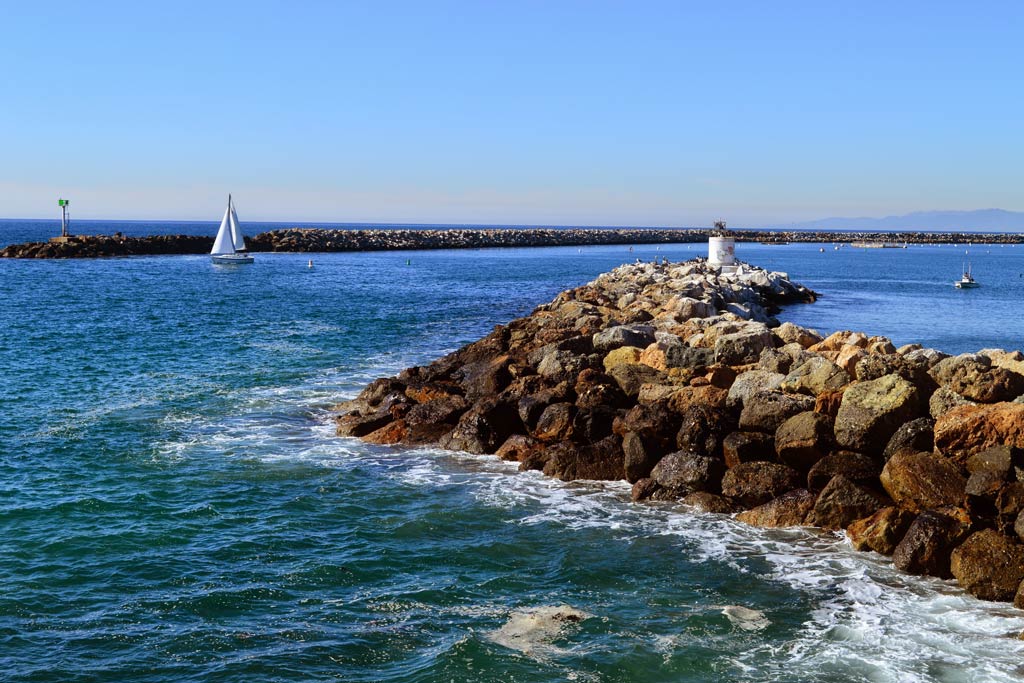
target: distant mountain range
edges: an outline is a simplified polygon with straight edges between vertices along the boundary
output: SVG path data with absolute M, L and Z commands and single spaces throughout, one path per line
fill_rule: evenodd
M 915 212 L 903 215 L 878 218 L 863 217 L 857 218 L 832 217 L 818 220 L 770 226 L 777 229 L 796 230 L 827 230 L 881 231 L 1006 232 L 1024 232 L 1024 212 L 1016 212 L 999 209 L 982 209 L 965 211 L 929 211 Z

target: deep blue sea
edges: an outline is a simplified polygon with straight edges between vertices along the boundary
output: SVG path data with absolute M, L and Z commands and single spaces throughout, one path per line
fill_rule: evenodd
M 702 252 L 696 245 L 607 247 L 334 254 L 310 255 L 258 254 L 252 267 L 216 267 L 203 256 L 0 262 L 0 681 L 441 681 L 1011 681 L 1024 675 L 1024 612 L 964 596 L 951 582 L 902 576 L 882 557 L 852 551 L 842 536 L 801 530 L 767 531 L 669 506 L 633 506 L 625 484 L 562 484 L 487 457 L 373 446 L 333 436 L 330 408 L 373 378 L 436 357 L 623 262 L 664 256 L 679 261 Z M 827 332 L 846 327 L 889 336 L 898 344 L 917 340 L 950 352 L 1023 345 L 1024 247 L 940 246 L 863 250 L 817 245 L 740 245 L 741 259 L 787 273 L 823 294 L 818 303 L 791 307 L 780 317 Z M 507 637 L 512 629 L 547 625 L 538 609 L 565 605 L 581 613 L 582 620 L 520 639 Z M 0 243 L 45 237 L 51 230 L 0 222 Z M 982 288 L 961 292 L 951 286 L 968 258 Z M 738 605 L 762 613 L 752 620 L 730 618 Z

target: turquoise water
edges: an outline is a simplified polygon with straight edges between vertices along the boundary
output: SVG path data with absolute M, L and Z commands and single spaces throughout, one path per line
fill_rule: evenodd
M 881 557 L 852 552 L 840 536 L 801 531 L 760 531 L 721 517 L 629 503 L 625 484 L 562 484 L 485 457 L 371 446 L 333 436 L 329 408 L 374 377 L 430 360 L 622 262 L 664 255 L 681 261 L 698 248 L 639 246 L 630 254 L 623 247 L 315 255 L 265 254 L 251 268 L 216 268 L 203 256 L 48 262 L 0 261 L 0 538 L 0 679 L 14 681 L 709 681 L 1011 681 L 1020 675 L 1024 613 L 965 597 L 951 583 L 899 576 Z M 966 255 L 953 246 L 863 251 L 740 245 L 741 258 L 788 273 L 825 294 L 817 304 L 788 309 L 782 317 L 825 330 L 849 327 L 960 351 L 988 346 L 1021 347 L 1024 248 L 972 247 L 971 261 L 982 289 L 962 293 L 951 286 Z M 501 630 L 531 608 L 568 605 L 590 616 L 523 650 L 510 647 Z M 734 622 L 722 610 L 737 605 L 764 613 L 757 623 Z

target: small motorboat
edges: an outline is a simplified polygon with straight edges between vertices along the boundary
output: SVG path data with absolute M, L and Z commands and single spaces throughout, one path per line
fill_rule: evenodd
M 980 284 L 976 282 L 972 275 L 970 265 L 968 265 L 960 280 L 954 283 L 956 287 L 961 289 L 976 288 L 980 286 Z

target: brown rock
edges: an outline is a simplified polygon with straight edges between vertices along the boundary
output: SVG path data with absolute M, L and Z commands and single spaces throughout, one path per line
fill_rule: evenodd
M 703 386 L 691 386 L 679 388 L 668 400 L 668 404 L 671 410 L 681 414 L 694 405 L 724 408 L 728 394 L 727 390 L 708 384 Z
M 748 397 L 740 414 L 739 425 L 743 431 L 758 431 L 774 434 L 786 419 L 799 413 L 812 410 L 814 406 L 814 399 L 801 395 L 793 395 L 775 391 L 760 391 Z
M 696 491 L 718 492 L 725 467 L 721 460 L 686 451 L 678 451 L 664 456 L 652 470 L 651 477 L 664 489 L 671 492 L 678 498 Z
M 992 529 L 984 529 L 973 534 L 951 553 L 950 571 L 961 586 L 971 594 L 981 599 L 999 601 L 1012 601 L 1024 576 L 1024 546 Z
M 853 482 L 860 485 L 877 486 L 881 467 L 880 463 L 866 455 L 850 451 L 837 451 L 826 456 L 817 462 L 809 471 L 807 477 L 808 488 L 812 491 L 819 492 L 838 474 Z
M 835 422 L 835 434 L 837 443 L 843 448 L 869 454 L 881 454 L 891 437 L 900 426 L 918 416 L 920 409 L 920 393 L 916 387 L 897 375 L 886 375 L 876 380 L 855 383 L 846 389 Z
M 834 419 L 838 413 L 842 401 L 843 391 L 832 391 L 819 394 L 816 398 L 814 408 L 814 412 L 820 413 L 829 416 Z
M 667 376 L 662 372 L 643 364 L 622 363 L 608 369 L 608 374 L 613 377 L 623 392 L 629 397 L 636 398 L 644 384 L 663 384 Z
M 807 471 L 830 451 L 833 445 L 833 420 L 826 415 L 810 411 L 806 411 L 789 418 L 777 430 L 775 436 L 775 448 L 779 461 L 800 471 Z
M 676 445 L 679 449 L 693 451 L 699 454 L 718 458 L 722 458 L 722 444 L 726 436 L 735 430 L 736 424 L 733 415 L 724 409 L 698 405 L 692 405 L 681 415 L 679 429 L 676 435 Z
M 980 371 L 977 366 L 972 365 L 961 367 L 953 376 L 947 385 L 950 389 L 966 399 L 982 403 L 993 403 L 1012 400 L 1024 393 L 1024 376 L 1000 367 L 993 367 Z
M 545 408 L 532 431 L 532 435 L 538 439 L 549 441 L 562 441 L 571 438 L 573 433 L 573 423 L 577 408 L 572 403 L 554 403 Z
M 722 443 L 724 461 L 727 467 L 731 468 L 743 462 L 768 461 L 773 460 L 775 455 L 774 446 L 774 439 L 771 435 L 760 432 L 750 432 L 736 431 L 726 436 Z
M 420 404 L 429 402 L 435 400 L 448 398 L 454 396 L 461 395 L 462 391 L 458 386 L 452 383 L 431 383 L 433 384 L 410 385 L 405 388 L 405 395 L 412 400 Z
M 903 538 L 910 526 L 914 518 L 913 514 L 890 505 L 881 509 L 868 517 L 855 521 L 848 526 L 847 532 L 855 549 L 861 551 L 872 550 L 884 555 L 892 555 L 897 545 Z
M 788 492 L 764 504 L 738 514 L 736 519 L 752 526 L 771 528 L 797 526 L 803 525 L 805 519 L 814 507 L 815 501 L 815 495 L 805 489 L 797 489 Z
M 731 514 L 736 511 L 736 505 L 726 498 L 720 495 L 702 491 L 689 493 L 678 502 L 694 508 L 702 512 L 722 514 Z
M 675 449 L 676 434 L 678 430 L 678 416 L 672 413 L 665 404 L 646 404 L 635 405 L 621 417 L 616 419 L 613 425 L 613 432 L 622 436 L 629 432 L 634 432 L 642 438 L 646 448 L 658 457 L 670 451 Z
M 537 449 L 539 445 L 538 441 L 530 436 L 519 434 L 512 434 L 495 453 L 501 460 L 522 462 L 529 453 Z
M 398 419 L 362 437 L 365 442 L 381 445 L 391 445 L 400 443 L 406 440 L 409 431 L 405 419 Z
M 820 356 L 813 356 L 805 362 L 791 371 L 782 383 L 780 387 L 783 391 L 793 393 L 801 393 L 813 396 L 826 392 L 836 391 L 844 387 L 852 380 L 847 372 L 831 361 Z
M 1013 470 L 1015 463 L 1021 462 L 1021 452 L 1017 449 L 1007 445 L 999 444 L 986 449 L 966 459 L 966 470 L 972 474 L 984 471 L 996 472 L 1003 478 L 1008 478 Z
M 894 454 L 909 454 L 921 452 L 931 452 L 934 447 L 934 421 L 926 417 L 922 417 L 906 423 L 899 427 L 890 439 L 883 452 L 883 459 L 887 462 Z
M 843 369 L 850 377 L 854 377 L 856 372 L 856 367 L 867 355 L 864 349 L 853 345 L 844 345 L 840 350 L 836 360 L 836 365 Z
M 627 432 L 621 441 L 624 454 L 624 470 L 626 480 L 633 483 L 649 476 L 651 471 L 663 454 L 654 449 L 649 448 L 642 436 L 635 432 Z
M 808 348 L 822 341 L 822 337 L 816 331 L 798 326 L 792 323 L 786 322 L 773 330 L 783 343 L 798 343 L 804 348 Z
M 468 409 L 469 405 L 465 398 L 459 395 L 447 395 L 424 402 L 412 407 L 404 418 L 410 426 L 418 426 L 428 424 L 448 423 L 454 426 L 460 415 Z
M 929 414 L 933 419 L 937 419 L 955 408 L 966 405 L 977 405 L 976 403 L 961 396 L 946 386 L 942 386 L 932 393 L 929 399 Z
M 563 442 L 550 446 L 548 459 L 543 469 L 544 474 L 568 481 L 583 479 L 588 480 L 620 480 L 625 478 L 623 463 L 624 458 L 619 438 L 614 435 L 593 444 L 580 445 L 569 442 Z
M 1003 444 L 1024 450 L 1024 403 L 998 403 L 990 405 L 964 406 L 955 408 L 937 419 L 935 427 L 935 445 L 940 452 L 956 459 L 965 460 L 970 456 L 992 446 Z
M 915 511 L 947 505 L 957 505 L 963 502 L 966 482 L 954 465 L 944 458 L 928 453 L 894 455 L 883 468 L 880 480 L 887 493 L 901 506 Z
M 353 412 L 336 418 L 337 429 L 335 433 L 339 436 L 363 437 L 387 425 L 394 419 L 390 413 L 386 411 L 364 414 Z
M 1014 525 L 1019 515 L 1024 509 L 1024 482 L 1019 482 L 1008 483 L 1002 488 L 996 498 L 996 512 L 1000 530 L 1006 533 L 1014 533 Z
M 727 404 L 729 408 L 739 410 L 743 408 L 749 398 L 760 391 L 773 391 L 777 390 L 786 376 L 782 374 L 769 372 L 764 370 L 751 370 L 739 374 L 729 389 Z
M 799 488 L 801 483 L 801 477 L 796 471 L 786 465 L 770 462 L 749 462 L 741 463 L 727 471 L 722 479 L 722 494 L 736 500 L 748 508 L 761 505 L 789 491 Z
M 852 482 L 842 475 L 836 475 L 825 487 L 818 496 L 812 512 L 806 521 L 811 525 L 833 530 L 844 529 L 854 521 L 869 516 L 891 502 L 875 492 Z
M 463 388 L 467 399 L 474 401 L 487 396 L 493 396 L 499 393 L 507 386 L 511 379 L 508 368 L 510 360 L 508 355 L 502 355 L 497 357 L 478 361 L 461 366 L 453 374 L 453 378 L 457 380 Z
M 455 428 L 442 439 L 439 445 L 446 449 L 464 451 L 475 454 L 494 453 L 501 444 L 522 424 L 514 407 L 510 404 L 492 397 L 482 399 L 461 416 Z
M 631 491 L 631 499 L 636 502 L 650 499 L 659 488 L 658 484 L 652 478 L 644 478 L 634 482 Z
M 925 511 L 916 518 L 894 550 L 893 557 L 894 564 L 898 569 L 913 574 L 950 578 L 950 557 L 952 550 L 966 538 L 969 532 L 969 526 L 962 521 L 950 516 L 933 511 Z

